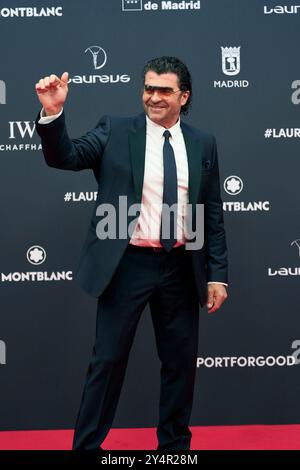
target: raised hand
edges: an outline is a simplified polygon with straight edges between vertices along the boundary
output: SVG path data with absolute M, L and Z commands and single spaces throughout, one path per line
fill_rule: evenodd
M 35 87 L 39 100 L 43 107 L 47 116 L 54 115 L 60 112 L 66 100 L 68 92 L 68 73 L 64 72 L 60 78 L 53 74 L 49 77 L 47 76 L 41 79 L 36 83 Z

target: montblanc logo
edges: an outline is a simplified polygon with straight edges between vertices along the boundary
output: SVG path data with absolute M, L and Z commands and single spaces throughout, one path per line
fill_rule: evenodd
M 231 76 L 236 76 L 240 73 L 241 69 L 241 63 L 240 52 L 241 46 L 235 47 L 221 47 L 222 71 L 224 75 Z M 244 88 L 249 86 L 249 82 L 246 80 L 214 80 L 214 88 Z
M 268 6 L 264 6 L 264 14 L 297 14 L 300 10 L 300 5 L 277 5 L 279 6 L 274 6 L 273 8 Z
M 76 75 L 69 78 L 69 83 L 71 82 L 75 84 L 94 84 L 98 83 L 102 84 L 127 83 L 131 80 L 130 76 L 126 74 L 102 74 L 100 75 Z M 95 70 L 100 70 L 106 65 L 107 61 L 107 54 L 103 47 L 97 45 L 93 45 L 88 47 L 84 50 L 84 53 L 90 56 L 92 65 Z
M 228 212 L 245 212 L 252 211 L 250 212 L 263 211 L 270 211 L 270 205 L 269 201 L 247 201 L 249 202 L 241 201 L 233 201 L 231 202 L 223 202 L 223 210 Z M 232 175 L 226 178 L 224 182 L 223 187 L 226 193 L 232 196 L 236 196 L 242 192 L 244 188 L 244 184 L 242 179 L 238 176 Z
M 60 5 L 56 7 L 45 7 L 41 8 L 33 7 L 27 7 L 5 8 L 0 8 L 0 18 L 23 18 L 30 17 L 28 18 L 37 17 L 59 17 L 63 16 L 63 9 Z
M 226 178 L 224 182 L 224 189 L 228 194 L 232 195 L 236 195 L 240 193 L 243 189 L 243 182 L 241 178 L 237 176 L 233 175 Z
M 73 281 L 73 275 L 72 271 L 54 271 L 50 272 L 46 271 L 33 271 L 19 272 L 13 271 L 15 272 L 4 273 L 0 273 L 0 279 L 2 283 L 34 282 L 65 281 Z M 27 262 L 34 266 L 38 266 L 42 264 L 46 261 L 47 256 L 46 251 L 42 246 L 38 245 L 33 245 L 26 250 L 26 256 Z
M 284 277 L 296 276 L 300 276 L 300 266 L 297 266 L 293 267 L 280 267 L 276 269 L 268 267 L 268 276 L 271 277 L 283 276 Z M 290 244 L 290 245 L 294 250 L 298 259 L 300 259 L 300 238 L 293 240 Z
M 0 80 L 0 104 L 6 104 L 6 86 L 4 81 L 2 80 Z
M 36 245 L 31 247 L 27 250 L 26 256 L 28 261 L 28 262 L 34 265 L 39 265 L 43 263 L 46 259 L 46 252 L 43 247 Z
M 291 96 L 291 100 L 293 104 L 297 105 L 300 104 L 300 80 L 294 80 L 291 85 L 291 88 L 295 90 L 292 94 Z
M 35 143 L 31 141 L 36 138 L 35 129 L 35 121 L 8 121 L 9 134 L 8 138 L 9 140 L 5 143 L 0 143 L 0 151 L 39 151 L 43 148 L 39 140 Z
M 129 12 L 152 11 L 173 11 L 196 10 L 200 10 L 201 6 L 201 0 L 193 1 L 186 1 L 182 0 L 178 1 L 161 0 L 160 2 L 149 0 L 121 0 L 122 7 L 122 11 Z

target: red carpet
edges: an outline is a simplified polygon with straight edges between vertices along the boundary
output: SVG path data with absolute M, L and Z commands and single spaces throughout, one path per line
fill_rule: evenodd
M 193 435 L 192 450 L 300 450 L 300 425 L 252 425 L 250 426 L 221 426 L 191 427 Z M 73 430 L 51 431 L 18 431 L 0 432 L 0 450 L 67 450 L 71 449 L 73 434 Z M 156 450 L 156 428 L 140 428 L 138 429 L 112 429 L 108 435 L 102 447 L 111 450 Z

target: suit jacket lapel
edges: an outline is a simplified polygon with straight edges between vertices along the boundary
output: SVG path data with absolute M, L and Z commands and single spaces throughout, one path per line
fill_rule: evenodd
M 143 181 L 144 177 L 145 158 L 146 142 L 146 118 L 144 112 L 135 118 L 131 129 L 129 133 L 129 144 L 131 161 L 133 178 L 135 191 L 137 200 L 137 203 L 140 203 L 142 198 Z
M 189 174 L 189 203 L 193 205 L 197 203 L 198 196 L 200 189 L 201 182 L 202 164 L 202 159 L 204 155 L 204 147 L 203 142 L 196 138 L 196 136 L 191 128 L 185 123 L 181 123 L 181 127 L 184 138 L 187 154 Z

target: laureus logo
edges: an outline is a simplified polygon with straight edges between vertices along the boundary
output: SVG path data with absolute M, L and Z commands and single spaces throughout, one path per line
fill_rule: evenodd
M 299 259 L 300 257 L 300 239 L 298 239 L 294 240 L 291 244 L 291 246 L 293 246 L 297 247 L 298 251 Z
M 96 70 L 101 69 L 106 63 L 107 59 L 107 55 L 104 49 L 99 46 L 89 46 L 85 51 L 85 53 L 90 52 L 92 56 L 94 68 Z
M 294 267 L 288 266 L 280 266 L 282 267 L 278 267 L 275 269 L 271 267 L 268 268 L 268 276 L 273 277 L 281 276 L 285 277 L 296 276 L 300 276 L 300 266 L 292 266 Z M 291 247 L 296 247 L 296 248 L 298 255 L 299 259 L 300 257 L 300 239 L 293 240 L 290 244 Z
M 105 72 L 107 73 L 97 72 L 101 69 L 106 65 L 107 61 L 107 54 L 105 50 L 101 47 L 97 45 L 93 45 L 86 48 L 84 52 L 90 56 L 93 66 L 94 70 L 92 74 L 75 75 L 69 78 L 69 83 L 80 84 L 105 84 L 128 83 L 131 79 L 129 75 L 124 73 L 113 73 Z
M 297 14 L 300 10 L 300 5 L 278 5 L 274 7 L 273 8 L 265 5 L 264 8 L 264 14 Z

